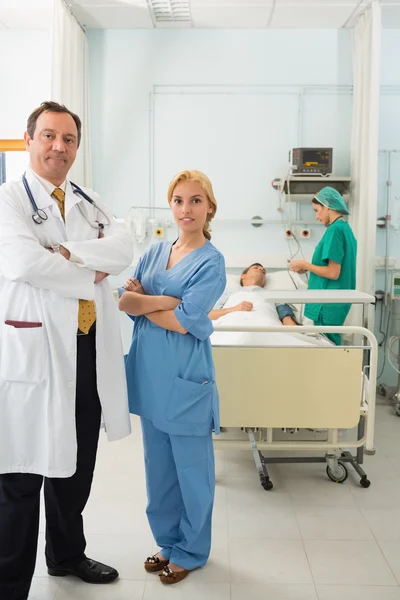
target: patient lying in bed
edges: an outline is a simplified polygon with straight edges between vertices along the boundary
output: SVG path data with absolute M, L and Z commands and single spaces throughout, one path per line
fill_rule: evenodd
M 250 331 L 237 332 L 233 331 L 215 331 L 211 337 L 212 346 L 230 346 L 234 345 L 254 347 L 279 346 L 293 347 L 300 346 L 330 346 L 331 342 L 320 336 L 302 333 L 302 328 L 298 327 L 299 333 L 285 332 L 285 325 L 298 325 L 301 320 L 297 311 L 287 304 L 275 304 L 268 300 L 268 290 L 263 287 L 265 283 L 268 289 L 267 276 L 263 265 L 255 264 L 244 271 L 241 276 L 240 284 L 225 292 L 209 315 L 212 320 L 217 321 L 216 325 L 220 325 L 234 329 L 238 327 L 282 327 L 282 333 Z M 291 280 L 290 285 L 297 286 L 295 282 Z M 277 273 L 271 275 L 271 280 Z M 282 287 L 278 289 L 291 289 Z
M 299 325 L 291 306 L 287 304 L 277 304 L 267 303 L 263 293 L 267 278 L 266 269 L 259 263 L 254 263 L 242 272 L 240 280 L 240 285 L 246 290 L 229 295 L 229 293 L 223 295 L 218 302 L 216 306 L 209 314 L 210 320 L 216 320 L 229 314 L 236 312 L 248 312 L 253 311 L 253 314 L 258 323 L 260 322 L 260 312 L 269 313 L 268 317 L 269 324 L 280 323 L 287 326 Z M 255 319 L 249 318 L 245 318 L 246 323 Z

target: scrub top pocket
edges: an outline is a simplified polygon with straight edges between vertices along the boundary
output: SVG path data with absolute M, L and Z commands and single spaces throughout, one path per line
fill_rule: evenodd
M 169 404 L 167 420 L 177 423 L 198 425 L 210 423 L 212 416 L 212 403 L 213 391 L 215 386 L 215 382 L 206 382 L 203 384 L 196 383 L 176 376 L 174 381 Z
M 46 362 L 44 327 L 39 327 L 17 328 L 4 323 L 2 327 L 2 334 L 0 376 L 3 380 L 24 383 L 33 383 L 37 384 L 45 381 L 47 368 Z

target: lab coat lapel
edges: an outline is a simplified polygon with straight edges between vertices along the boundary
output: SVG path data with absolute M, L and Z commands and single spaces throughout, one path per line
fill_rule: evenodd
M 71 184 L 69 180 L 68 181 L 67 179 L 65 193 L 66 191 L 65 200 L 65 215 L 66 219 L 69 212 L 75 205 L 82 201 L 82 197 L 79 195 L 74 193 Z

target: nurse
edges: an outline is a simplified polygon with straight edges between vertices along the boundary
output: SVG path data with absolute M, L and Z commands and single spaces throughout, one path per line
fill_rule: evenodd
M 311 264 L 303 260 L 291 261 L 290 270 L 299 273 L 310 271 L 308 290 L 328 290 L 351 290 L 356 288 L 356 265 L 357 243 L 352 230 L 347 222 L 342 217 L 349 214 L 345 203 L 339 192 L 331 187 L 325 187 L 312 199 L 313 208 L 316 214 L 316 219 L 326 226 L 327 230 L 315 250 Z M 305 309 L 305 316 L 313 321 L 315 326 L 342 326 L 351 308 L 351 304 L 308 304 Z M 337 334 L 326 334 L 329 339 L 337 345 L 341 344 L 341 336 Z
M 217 206 L 211 183 L 205 175 L 197 171 L 182 171 L 171 181 L 167 198 L 180 233 L 177 241 L 154 244 L 140 259 L 133 278 L 127 282 L 120 299 L 120 309 L 133 317 L 135 322 L 131 347 L 126 362 L 130 410 L 141 417 L 143 437 L 148 501 L 147 514 L 150 526 L 160 551 L 146 560 L 144 566 L 147 572 L 160 572 L 161 583 L 174 584 L 185 578 L 191 570 L 203 566 L 209 557 L 211 542 L 211 526 L 215 481 L 212 429 L 219 433 L 218 398 L 210 339 L 213 329 L 208 314 L 224 290 L 226 283 L 224 257 L 210 242 L 209 224 L 216 212 Z

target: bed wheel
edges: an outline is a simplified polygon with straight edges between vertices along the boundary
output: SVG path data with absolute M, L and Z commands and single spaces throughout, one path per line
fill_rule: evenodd
M 264 490 L 269 491 L 273 489 L 273 484 L 271 480 L 266 478 L 262 478 L 261 480 L 261 484 L 264 489 Z
M 371 484 L 370 479 L 369 481 L 366 477 L 362 477 L 360 481 L 360 483 L 361 487 L 366 488 L 368 488 Z
M 337 464 L 337 466 L 333 471 L 329 465 L 327 466 L 326 471 L 328 476 L 333 482 L 338 483 L 342 483 L 347 480 L 348 475 L 348 471 L 346 467 L 343 462 L 339 460 Z

